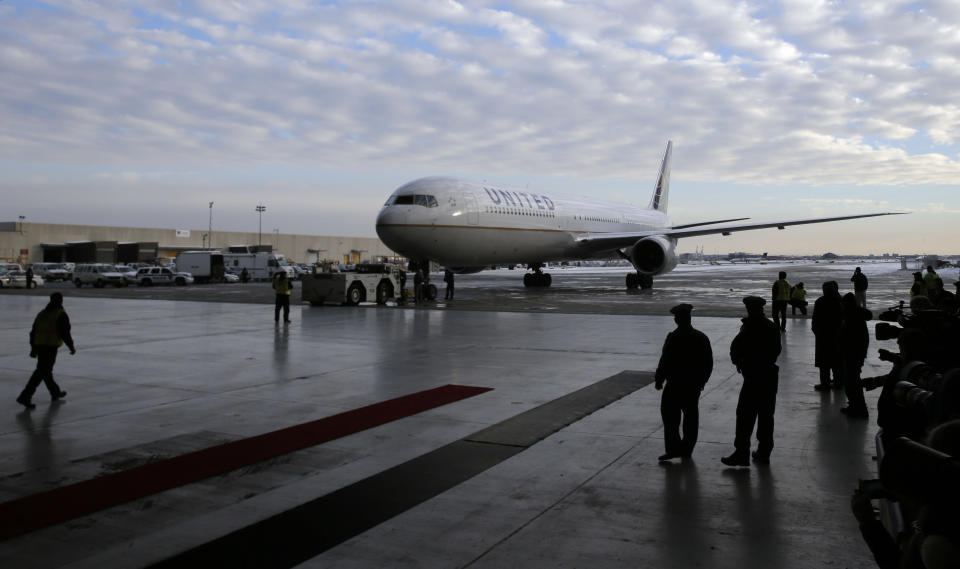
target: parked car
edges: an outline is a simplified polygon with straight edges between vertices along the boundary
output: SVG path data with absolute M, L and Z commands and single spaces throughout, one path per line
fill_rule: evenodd
M 6 287 L 10 286 L 11 280 L 9 275 L 9 271 L 2 267 L 0 267 L 0 288 Z
M 62 263 L 45 262 L 31 263 L 34 274 L 41 276 L 48 282 L 57 281 L 64 281 L 71 280 L 71 276 L 69 272 Z
M 121 273 L 124 277 L 126 284 L 136 284 L 137 282 L 136 276 L 139 268 L 134 266 L 128 265 L 117 265 L 116 267 L 117 271 Z
M 180 272 L 176 272 L 166 267 L 143 267 L 138 270 L 136 276 L 136 281 L 139 286 L 148 286 L 166 284 L 175 284 L 181 286 L 194 283 L 194 279 L 190 273 Z
M 126 282 L 122 274 L 116 271 L 115 266 L 98 262 L 97 264 L 79 264 L 74 267 L 74 283 L 78 289 L 85 284 L 92 285 L 98 288 L 101 288 L 109 284 L 117 287 L 126 286 Z
M 27 288 L 27 276 L 25 271 L 9 271 L 5 274 L 7 275 L 8 283 L 4 285 L 13 288 Z M 32 283 L 29 288 L 36 288 L 44 285 L 44 279 L 37 275 L 33 275 Z
M 235 273 L 231 270 L 225 269 L 223 276 L 223 282 L 228 283 L 236 283 L 240 281 L 240 277 Z

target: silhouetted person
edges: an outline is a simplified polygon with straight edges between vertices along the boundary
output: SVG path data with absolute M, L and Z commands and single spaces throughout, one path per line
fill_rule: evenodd
M 910 288 L 909 294 L 911 299 L 917 296 L 927 296 L 927 290 L 926 285 L 923 280 L 923 276 L 921 272 L 913 272 L 914 281 Z
M 28 266 L 26 273 L 26 288 L 29 289 L 33 287 L 34 272 L 33 271 L 32 266 Z
M 289 324 L 290 301 L 290 297 L 293 286 L 291 281 L 287 278 L 285 272 L 278 272 L 272 285 L 275 292 L 275 322 L 279 322 L 280 311 L 283 310 L 284 322 Z
M 865 321 L 872 320 L 872 312 L 858 306 L 854 293 L 847 293 L 842 297 L 843 317 L 839 338 L 843 383 L 848 405 L 840 410 L 850 418 L 867 418 L 868 414 L 860 375 L 869 344 L 869 335 Z
M 840 328 L 843 321 L 843 309 L 837 281 L 828 281 L 822 284 L 823 295 L 815 301 L 811 323 L 813 332 L 815 336 L 815 365 L 819 370 L 819 384 L 814 387 L 819 391 L 826 391 L 832 387 L 838 389 L 842 387 L 842 374 L 839 341 Z M 833 375 L 831 383 L 831 370 Z
M 781 331 L 785 331 L 786 321 L 786 309 L 791 297 L 791 287 L 789 283 L 786 279 L 786 272 L 780 271 L 778 276 L 778 280 L 774 282 L 772 289 L 772 309 L 773 323 L 777 325 Z
M 30 357 L 38 359 L 36 368 L 16 401 L 28 409 L 34 408 L 32 397 L 41 381 L 45 384 L 53 400 L 57 401 L 67 395 L 54 380 L 52 373 L 59 346 L 66 344 L 70 351 L 71 355 L 77 353 L 70 333 L 71 325 L 63 306 L 63 297 L 60 292 L 51 293 L 49 303 L 36 317 L 29 336 L 31 350 Z
M 773 446 L 774 416 L 779 369 L 775 362 L 781 351 L 781 342 L 778 327 L 763 314 L 765 300 L 759 297 L 749 296 L 743 299 L 748 315 L 743 319 L 740 331 L 731 343 L 730 352 L 732 362 L 743 377 L 736 413 L 735 453 L 721 459 L 722 463 L 729 466 L 749 466 L 751 438 L 755 423 L 757 428 L 758 447 L 751 455 L 756 463 L 768 463 Z
M 689 304 L 680 304 L 671 309 L 677 328 L 666 336 L 655 377 L 655 388 L 663 391 L 660 408 L 664 427 L 665 453 L 657 458 L 661 461 L 690 456 L 697 441 L 699 421 L 698 404 L 700 394 L 712 371 L 713 359 L 710 341 L 705 334 L 693 328 L 691 313 L 693 307 Z M 683 435 L 679 435 L 682 415 Z
M 453 272 L 448 269 L 444 271 L 444 282 L 446 283 L 445 292 L 445 299 L 450 300 L 454 299 L 454 287 L 455 283 L 454 281 L 455 277 Z
M 807 313 L 807 307 L 808 303 L 806 299 L 807 292 L 802 282 L 801 282 L 791 288 L 790 300 L 791 314 L 795 316 L 798 308 L 804 317 Z
M 241 272 L 240 275 L 240 279 L 241 283 L 245 283 L 249 281 L 249 274 L 246 267 L 243 267 Z
M 861 308 L 866 308 L 866 293 L 868 286 L 868 279 L 862 272 L 860 267 L 856 267 L 853 275 L 850 279 L 854 286 L 854 292 L 857 303 Z
M 414 275 L 414 298 L 415 304 L 420 305 L 423 301 L 423 274 L 419 268 L 417 268 Z
M 930 264 L 926 267 L 926 271 L 923 275 L 923 280 L 928 292 L 928 296 L 936 287 L 936 281 L 939 277 L 939 276 Z

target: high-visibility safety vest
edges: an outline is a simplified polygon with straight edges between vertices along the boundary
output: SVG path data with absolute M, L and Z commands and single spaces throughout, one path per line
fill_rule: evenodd
M 800 288 L 794 288 L 791 294 L 791 300 L 801 300 L 799 301 L 805 300 L 806 296 L 806 289 Z
M 923 276 L 923 280 L 928 290 L 933 290 L 937 288 L 936 283 L 938 276 L 936 273 L 926 272 Z
M 917 296 L 926 296 L 928 290 L 926 284 L 921 281 L 914 281 L 911 287 L 910 292 L 910 298 Z
M 38 346 L 53 346 L 58 347 L 64 344 L 60 336 L 57 325 L 59 317 L 64 311 L 62 307 L 56 310 L 43 310 L 36 317 L 34 325 L 34 344 Z
M 790 300 L 790 293 L 791 287 L 787 281 L 783 279 L 778 279 L 775 284 L 775 293 L 774 300 L 779 301 L 786 301 Z
M 276 293 L 277 294 L 290 295 L 292 288 L 292 283 L 287 279 L 282 280 L 278 279 L 273 282 L 273 287 Z

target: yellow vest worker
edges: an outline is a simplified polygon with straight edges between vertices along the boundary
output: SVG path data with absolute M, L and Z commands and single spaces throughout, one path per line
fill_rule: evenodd
M 283 310 L 284 316 L 284 323 L 289 323 L 290 301 L 290 297 L 293 286 L 291 281 L 287 278 L 285 273 L 278 273 L 272 285 L 275 292 L 275 322 L 279 322 L 280 311 Z

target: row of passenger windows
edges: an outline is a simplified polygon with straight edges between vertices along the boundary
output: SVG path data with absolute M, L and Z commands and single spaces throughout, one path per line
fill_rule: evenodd
M 615 223 L 620 223 L 620 220 L 616 219 L 600 217 L 590 216 L 574 216 L 575 220 L 588 221 L 600 222 Z
M 555 217 L 554 212 L 546 211 L 531 210 L 515 208 L 491 207 L 486 207 L 485 209 L 486 213 L 492 213 L 516 215 L 551 218 Z
M 410 194 L 406 195 L 401 195 L 391 196 L 386 205 L 415 205 L 433 208 L 434 207 L 438 207 L 438 203 L 436 199 L 433 195 L 417 194 Z

